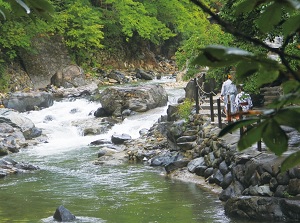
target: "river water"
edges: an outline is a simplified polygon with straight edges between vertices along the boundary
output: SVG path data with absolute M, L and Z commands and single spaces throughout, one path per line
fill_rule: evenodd
M 91 223 L 105 222 L 112 223 L 184 223 L 202 222 L 207 223 L 226 222 L 231 223 L 236 222 L 225 216 L 222 204 L 215 195 L 203 190 L 193 183 L 187 183 L 167 178 L 163 169 L 142 165 L 100 166 L 92 164 L 97 156 L 98 149 L 94 147 L 88 147 L 89 143 L 97 139 L 109 139 L 112 133 L 128 133 L 135 139 L 139 136 L 138 131 L 143 128 L 150 128 L 162 114 L 166 114 L 167 106 L 155 109 L 145 113 L 133 116 L 125 120 L 122 124 L 114 126 L 108 133 L 96 136 L 82 136 L 81 131 L 72 125 L 70 122 L 81 119 L 96 119 L 89 113 L 100 107 L 100 103 L 90 102 L 84 99 L 56 101 L 52 107 L 38 111 L 29 112 L 25 115 L 33 121 L 38 128 L 42 128 L 49 138 L 48 142 L 24 149 L 20 153 L 9 155 L 17 161 L 29 162 L 40 167 L 40 170 L 28 173 L 13 175 L 0 179 L 0 223 L 22 222 L 26 223 L 55 222 L 52 217 L 57 207 L 63 205 L 73 213 L 77 218 L 76 222 Z M 183 88 L 168 89 L 169 103 L 175 103 L 178 97 L 184 94 Z M 53 121 L 45 121 L 46 116 L 51 116 Z

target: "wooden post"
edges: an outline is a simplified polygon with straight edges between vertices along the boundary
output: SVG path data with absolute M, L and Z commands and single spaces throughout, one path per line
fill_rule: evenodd
M 261 141 L 260 139 L 257 143 L 257 150 L 261 152 L 262 148 L 261 145 Z M 257 122 L 257 125 L 261 122 L 260 117 Z
M 210 110 L 211 116 L 211 122 L 214 122 L 214 110 L 213 99 L 213 95 L 214 94 L 210 93 L 210 108 L 211 112 Z
M 231 123 L 231 119 L 232 121 L 231 116 L 231 106 L 230 97 L 231 96 L 227 95 L 227 103 L 228 101 L 227 106 L 227 117 L 228 123 Z
M 220 98 L 217 99 L 217 103 L 218 117 L 218 124 L 219 128 L 222 128 L 222 122 L 221 115 L 222 117 L 221 109 L 221 105 Z
M 200 107 L 199 104 L 199 91 L 197 82 L 197 78 L 194 78 L 195 88 L 195 94 L 196 108 L 196 114 L 199 114 Z
M 239 107 L 239 120 L 241 120 L 243 118 L 242 113 L 242 107 Z M 242 136 L 244 132 L 244 128 L 243 125 L 240 129 L 240 135 Z

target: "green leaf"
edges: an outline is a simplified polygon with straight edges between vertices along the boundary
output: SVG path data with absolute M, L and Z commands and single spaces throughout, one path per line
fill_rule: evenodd
M 294 92 L 296 93 L 292 93 L 286 94 L 281 96 L 275 100 L 270 104 L 267 106 L 270 108 L 277 108 L 277 109 L 287 105 L 296 104 L 300 104 L 300 96 L 299 92 Z
M 30 12 L 30 10 L 28 6 L 21 0 L 15 0 L 17 3 L 25 9 L 27 14 L 31 13 Z
M 282 162 L 281 167 L 281 172 L 284 172 L 291 168 L 292 168 L 300 164 L 300 151 L 296 151 L 298 152 L 295 152 L 291 154 Z
M 283 125 L 292 127 L 300 131 L 300 106 L 296 106 L 298 107 L 290 107 L 279 110 L 274 117 L 274 118 L 279 125 Z
M 253 74 L 258 71 L 259 67 L 259 64 L 256 62 L 255 61 L 251 62 L 246 61 L 242 61 L 237 65 L 236 70 L 236 74 L 238 78 L 242 79 L 252 75 Z
M 286 2 L 288 2 L 290 6 L 291 7 L 297 10 L 299 10 L 300 8 L 300 2 L 297 0 L 286 0 Z
M 277 79 L 279 75 L 279 71 L 277 70 L 269 70 L 261 69 L 258 73 L 256 81 L 257 81 L 258 86 L 262 86 L 262 85 L 267 83 L 271 83 Z
M 255 56 L 251 53 L 247 51 L 238 48 L 221 46 L 222 45 L 209 45 L 201 50 L 201 53 L 193 60 L 192 65 L 198 64 L 203 66 L 220 67 L 230 65 L 246 58 L 252 57 Z
M 4 17 L 2 18 L 6 19 L 6 17 L 3 11 L 0 9 L 0 14 Z
M 287 150 L 288 144 L 288 138 L 286 134 L 281 128 L 279 124 L 273 119 L 269 119 L 267 125 L 264 130 L 262 136 L 264 142 L 269 149 L 277 155 L 280 155 Z
M 287 19 L 282 26 L 283 32 L 285 37 L 296 32 L 298 29 L 299 31 L 300 25 L 300 14 L 296 15 L 294 15 Z
M 285 94 L 291 93 L 299 89 L 300 89 L 300 83 L 294 80 L 291 80 L 287 81 L 282 84 L 283 92 Z
M 264 12 L 262 13 L 260 17 L 256 22 L 259 28 L 262 32 L 267 33 L 271 31 L 274 27 L 276 25 L 280 22 L 282 14 L 282 8 L 280 4 L 275 2 L 267 7 L 266 8 Z
M 247 13 L 253 10 L 257 3 L 257 1 L 255 0 L 244 0 L 244 1 L 238 4 L 235 10 L 235 15 L 237 16 L 243 13 Z
M 255 118 L 247 119 L 240 120 L 235 122 L 231 123 L 222 129 L 219 134 L 219 137 L 221 137 L 228 133 L 235 131 L 237 129 L 241 128 L 241 127 L 250 125 L 258 121 L 260 119 L 256 117 Z
M 244 133 L 240 138 L 237 145 L 239 150 L 243 150 L 248 148 L 254 144 L 254 143 L 259 141 L 262 137 L 263 132 L 267 123 L 265 121 L 258 124 L 258 125 L 253 127 Z

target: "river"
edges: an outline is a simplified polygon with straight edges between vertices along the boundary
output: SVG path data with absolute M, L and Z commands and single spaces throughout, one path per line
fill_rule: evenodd
M 94 165 L 93 162 L 97 157 L 98 148 L 87 146 L 91 142 L 100 138 L 107 139 L 114 133 L 128 133 L 134 138 L 140 137 L 138 131 L 143 128 L 150 128 L 162 114 L 166 114 L 167 106 L 159 108 L 125 119 L 123 123 L 115 126 L 106 134 L 95 136 L 83 136 L 80 130 L 73 126 L 70 122 L 81 119 L 95 119 L 89 113 L 96 110 L 101 104 L 94 102 L 90 102 L 84 99 L 58 101 L 52 107 L 38 111 L 34 111 L 24 114 L 33 121 L 38 128 L 42 128 L 49 138 L 48 142 L 21 150 L 21 152 L 9 155 L 18 162 L 25 161 L 40 167 L 40 170 L 28 173 L 13 175 L 0 179 L 0 223 L 22 222 L 27 223 L 55 222 L 52 217 L 57 207 L 63 205 L 77 217 L 75 222 L 92 223 L 104 222 L 111 223 L 195 223 L 215 223 L 219 222 L 230 223 L 236 222 L 225 216 L 222 203 L 218 199 L 216 195 L 203 190 L 197 185 L 167 178 L 163 169 L 140 164 L 141 165 L 102 166 Z M 169 97 L 169 103 L 175 103 L 178 97 L 184 94 L 182 87 L 176 89 L 167 89 Z M 46 116 L 51 116 L 53 121 L 45 121 Z

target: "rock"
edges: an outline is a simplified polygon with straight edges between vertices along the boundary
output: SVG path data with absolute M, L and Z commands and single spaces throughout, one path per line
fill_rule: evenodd
M 113 70 L 108 74 L 108 76 L 107 77 L 111 79 L 114 79 L 117 83 L 121 84 L 130 82 L 129 81 L 129 79 L 125 77 L 125 73 L 124 75 L 121 71 Z
M 107 112 L 105 108 L 101 107 L 99 108 L 94 112 L 94 116 L 97 117 L 108 117 L 112 114 L 110 113 L 108 111 Z
M 288 193 L 291 195 L 296 195 L 300 194 L 300 179 L 291 179 L 288 186 Z
M 0 159 L 0 177 L 2 177 L 6 176 L 10 174 L 23 173 L 25 173 L 29 171 L 37 170 L 40 168 L 38 167 L 26 162 L 17 162 L 14 160 L 8 157 L 3 157 L 5 158 Z
M 157 107 L 165 106 L 167 103 L 168 97 L 166 92 L 164 88 L 160 85 L 146 85 L 144 86 L 122 87 L 111 87 L 106 89 L 100 93 L 100 101 L 103 108 L 110 114 L 117 116 L 121 116 L 123 111 L 126 109 L 130 109 L 131 111 L 140 112 L 144 112 Z
M 98 87 L 96 83 L 92 83 L 90 84 L 85 85 L 78 87 L 66 88 L 62 87 L 58 88 L 52 88 L 51 90 L 54 96 L 58 98 L 64 98 L 88 96 L 98 93 Z
M 53 216 L 54 219 L 61 222 L 70 222 L 75 220 L 76 219 L 75 215 L 74 215 L 67 209 L 62 205 L 58 207 L 55 212 Z
M 137 78 L 147 80 L 153 80 L 155 76 L 151 73 L 147 72 L 146 72 L 142 69 L 137 69 L 136 76 Z
M 62 36 L 58 35 L 43 37 L 41 35 L 37 35 L 37 36 L 31 39 L 32 46 L 35 50 L 34 52 L 27 50 L 21 50 L 20 53 L 21 59 L 26 71 L 34 85 L 35 89 L 43 88 L 50 84 L 50 80 L 53 75 L 60 69 L 62 69 L 72 63 L 68 51 L 64 42 Z
M 175 170 L 179 169 L 180 168 L 186 167 L 189 161 L 190 160 L 177 160 L 173 162 L 168 163 L 170 164 L 165 165 L 165 169 L 167 173 L 168 174 Z
M 256 196 L 248 197 L 244 196 L 242 197 L 238 197 L 232 198 L 227 201 L 225 205 L 225 214 L 235 217 L 241 217 L 250 219 L 255 220 L 260 220 L 260 221 L 264 220 L 268 221 L 272 219 L 276 221 L 280 221 L 299 220 L 299 209 L 300 205 L 299 200 L 292 200 L 270 197 L 254 197 Z
M 205 162 L 203 157 L 199 157 L 199 158 L 194 159 L 189 162 L 187 166 L 189 172 L 194 173 L 196 168 L 200 166 L 205 166 Z
M 53 96 L 51 93 L 45 92 L 14 92 L 16 93 L 12 93 L 8 99 L 4 100 L 4 104 L 6 108 L 14 109 L 15 110 L 21 112 L 29 111 L 38 109 L 47 108 L 53 105 Z
M 112 135 L 111 139 L 112 143 L 117 144 L 123 144 L 125 141 L 130 140 L 131 140 L 131 136 L 127 134 L 115 134 L 113 135 Z
M 82 68 L 76 65 L 71 65 L 57 71 L 51 78 L 51 84 L 55 86 L 60 87 L 69 88 L 82 86 L 86 84 L 85 81 L 85 77 L 84 72 Z
M 31 139 L 35 137 L 37 137 L 41 135 L 41 130 L 37 129 L 34 124 L 31 120 L 23 116 L 19 113 L 14 111 L 15 110 L 7 109 L 3 109 L 0 109 L 0 123 L 6 123 L 12 126 L 12 127 L 20 129 L 26 139 Z

